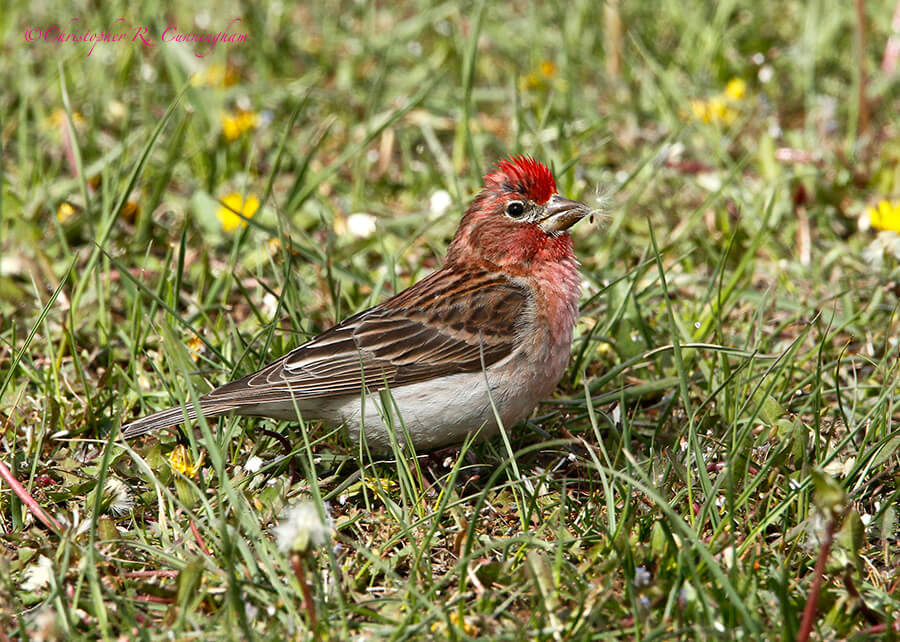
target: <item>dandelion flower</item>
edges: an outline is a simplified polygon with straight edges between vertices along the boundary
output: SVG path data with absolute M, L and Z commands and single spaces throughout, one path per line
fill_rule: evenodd
M 202 464 L 202 456 L 195 464 L 192 460 L 190 454 L 185 446 L 178 444 L 168 456 L 168 461 L 173 470 L 187 477 L 194 477 Z
M 129 514 L 132 510 L 134 506 L 134 501 L 130 489 L 121 479 L 110 477 L 105 480 L 102 502 L 105 511 L 116 517 L 120 517 Z
M 520 82 L 522 89 L 527 90 L 546 89 L 548 85 L 547 81 L 554 77 L 556 73 L 556 66 L 551 60 L 543 60 L 538 67 L 526 75 Z
M 734 78 L 727 83 L 724 90 L 719 94 L 707 99 L 694 99 L 689 102 L 691 112 L 694 118 L 704 123 L 715 123 L 729 125 L 736 121 L 739 113 L 734 104 L 738 102 L 745 97 L 747 89 L 745 81 L 738 78 Z
M 56 108 L 50 115 L 48 119 L 51 125 L 58 128 L 68 124 L 68 114 L 63 108 Z M 83 116 L 77 111 L 71 111 L 72 121 L 76 127 L 81 128 L 86 122 Z
M 900 201 L 892 203 L 886 200 L 881 200 L 876 207 L 871 207 L 867 208 L 864 215 L 867 217 L 869 226 L 880 231 L 892 231 L 900 233 Z
M 732 124 L 737 118 L 737 112 L 734 108 L 730 106 L 724 98 L 718 96 L 708 100 L 710 118 L 714 122 L 720 122 L 726 124 Z
M 689 104 L 690 104 L 691 111 L 694 117 L 704 123 L 709 123 L 711 119 L 707 101 L 699 99 L 692 99 Z
M 70 219 L 76 212 L 75 208 L 71 204 L 67 202 L 63 202 L 59 207 L 57 211 L 57 218 L 60 223 L 64 223 Z
M 187 345 L 191 359 L 196 362 L 198 361 L 204 346 L 202 339 L 198 335 L 194 334 L 187 341 Z
M 245 201 L 240 193 L 230 193 L 222 199 L 223 206 L 217 210 L 217 216 L 221 223 L 224 231 L 230 233 L 241 227 L 246 227 L 247 223 L 244 219 L 248 219 L 253 217 L 259 208 L 259 201 L 257 197 L 253 195 L 248 195 Z
M 237 111 L 223 113 L 220 117 L 224 138 L 230 142 L 235 140 L 247 132 L 256 128 L 259 124 L 259 115 L 252 111 L 239 110 Z
M 128 201 L 121 207 L 120 217 L 129 222 L 134 222 L 137 216 L 140 212 L 140 206 L 134 201 Z
M 302 501 L 288 508 L 282 518 L 281 522 L 273 529 L 278 549 L 283 553 L 293 552 L 298 553 L 304 553 L 310 549 L 323 546 L 330 538 L 332 527 L 330 517 L 326 514 L 324 521 L 317 508 L 312 502 Z
M 469 636 L 473 636 L 477 635 L 478 631 L 471 618 L 466 616 L 460 617 L 457 611 L 452 611 L 449 616 L 449 620 L 451 625 L 462 630 L 462 632 Z M 444 620 L 440 620 L 431 625 L 431 632 L 446 636 L 448 628 Z
M 228 87 L 233 85 L 237 82 L 238 76 L 236 70 L 230 66 L 225 66 L 218 64 L 213 64 L 203 70 L 194 73 L 191 79 L 191 85 L 195 87 L 214 87 L 219 86 Z
M 732 78 L 727 84 L 724 93 L 727 97 L 733 101 L 738 101 L 744 98 L 746 94 L 746 82 L 739 78 Z

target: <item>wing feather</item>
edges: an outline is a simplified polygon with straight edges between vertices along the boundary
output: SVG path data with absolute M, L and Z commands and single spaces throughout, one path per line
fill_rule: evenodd
M 446 375 L 478 371 L 503 359 L 516 348 L 521 323 L 530 316 L 532 301 L 527 286 L 511 281 L 504 275 L 481 270 L 451 270 L 444 268 L 380 305 L 353 316 L 257 372 L 213 390 L 204 397 L 207 401 L 225 404 L 248 405 L 296 399 L 344 396 L 359 393 L 364 383 L 369 391 L 410 384 Z

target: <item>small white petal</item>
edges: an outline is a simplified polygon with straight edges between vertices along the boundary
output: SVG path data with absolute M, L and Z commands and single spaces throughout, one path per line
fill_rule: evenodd
M 452 204 L 452 196 L 445 190 L 441 189 L 434 192 L 430 199 L 430 210 L 433 215 L 438 216 L 442 215 L 448 211 Z
M 722 186 L 722 177 L 716 172 L 702 172 L 696 176 L 696 181 L 699 186 L 710 192 L 717 192 L 721 190 Z
M 354 213 L 349 216 L 347 220 L 347 228 L 350 234 L 358 238 L 367 238 L 374 234 L 376 227 L 376 218 L 370 214 L 364 213 Z
M 142 79 L 146 82 L 153 82 L 157 76 L 156 71 L 153 66 L 145 62 L 141 67 L 141 75 Z
M 278 308 L 278 298 L 270 292 L 268 292 L 264 295 L 261 307 L 261 312 L 265 318 L 273 318 Z
M 616 425 L 620 424 L 621 420 L 621 409 L 618 403 L 613 408 L 611 414 L 612 421 Z
M 282 553 L 295 552 L 304 552 L 311 548 L 321 547 L 331 537 L 331 519 L 326 515 L 325 521 L 321 518 L 318 509 L 312 502 L 303 501 L 288 508 L 280 523 L 273 530 L 278 548 Z
M 25 592 L 34 592 L 50 584 L 52 576 L 52 563 L 50 559 L 45 556 L 40 555 L 36 563 L 31 565 L 26 569 L 24 574 L 25 578 L 20 584 L 20 589 Z
M 251 456 L 243 466 L 244 471 L 251 473 L 255 473 L 260 470 L 264 462 L 260 457 L 256 456 Z

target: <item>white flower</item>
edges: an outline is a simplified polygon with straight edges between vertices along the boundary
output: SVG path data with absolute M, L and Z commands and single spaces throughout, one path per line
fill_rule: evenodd
M 264 462 L 260 457 L 254 455 L 249 458 L 243 467 L 244 471 L 251 473 L 255 473 L 259 471 L 262 466 Z
M 366 213 L 353 213 L 347 219 L 347 228 L 350 234 L 358 238 L 367 238 L 374 234 L 376 227 L 376 218 L 370 214 Z
M 282 553 L 293 552 L 305 552 L 310 548 L 322 547 L 330 537 L 332 527 L 331 520 L 326 511 L 324 521 L 314 503 L 307 501 L 302 501 L 288 508 L 283 516 L 281 521 L 273 530 L 278 548 Z
M 430 212 L 436 217 L 442 215 L 448 211 L 452 204 L 452 196 L 445 190 L 441 189 L 434 192 L 430 199 Z
M 31 565 L 25 570 L 24 579 L 20 585 L 20 589 L 25 592 L 35 592 L 50 584 L 52 576 L 52 561 L 44 555 L 40 555 L 36 563 Z
M 877 269 L 884 267 L 885 263 L 885 259 L 892 259 L 896 261 L 900 261 L 900 236 L 894 231 L 888 230 L 886 231 L 880 231 L 870 244 L 863 249 L 862 254 L 863 260 Z
M 268 292 L 264 295 L 261 307 L 261 312 L 264 318 L 270 319 L 274 317 L 278 309 L 278 298 L 270 292 Z
M 153 66 L 145 62 L 141 67 L 141 76 L 144 81 L 149 83 L 154 81 L 156 78 L 156 71 Z
M 871 219 L 868 213 L 864 212 L 857 220 L 858 228 L 860 231 L 865 232 L 872 228 Z

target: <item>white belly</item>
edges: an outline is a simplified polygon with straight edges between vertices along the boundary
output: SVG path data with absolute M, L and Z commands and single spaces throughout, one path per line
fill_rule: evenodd
M 461 443 L 472 433 L 482 440 L 498 432 L 497 415 L 506 429 L 510 429 L 529 414 L 536 404 L 551 393 L 563 372 L 568 354 L 557 360 L 542 360 L 542 368 L 536 370 L 531 363 L 537 355 L 527 350 L 520 350 L 484 372 L 457 374 L 437 380 L 407 385 L 379 393 L 324 399 L 298 399 L 296 409 L 293 404 L 266 405 L 264 414 L 259 407 L 245 407 L 237 413 L 250 415 L 261 414 L 287 420 L 297 420 L 297 408 L 305 420 L 318 419 L 334 425 L 343 424 L 351 443 L 358 444 L 363 433 L 368 447 L 372 452 L 390 452 L 392 448 L 389 430 L 391 426 L 401 447 L 405 447 L 407 434 L 417 450 L 428 450 Z
M 361 397 L 345 398 L 333 401 L 321 410 L 321 418 L 333 422 L 343 421 L 351 442 L 359 443 L 361 433 L 365 435 L 365 442 L 372 451 L 383 452 L 392 450 L 389 428 L 392 427 L 400 446 L 404 445 L 407 433 L 415 449 L 428 450 L 451 444 L 462 443 L 469 434 L 476 434 L 480 439 L 490 437 L 498 431 L 497 414 L 506 428 L 510 428 L 532 411 L 535 401 L 521 394 L 509 394 L 507 387 L 496 377 L 479 372 L 455 375 L 439 381 L 432 381 L 400 387 L 390 391 L 365 397 L 365 413 L 361 412 L 363 401 Z M 492 378 L 490 394 L 487 383 Z

